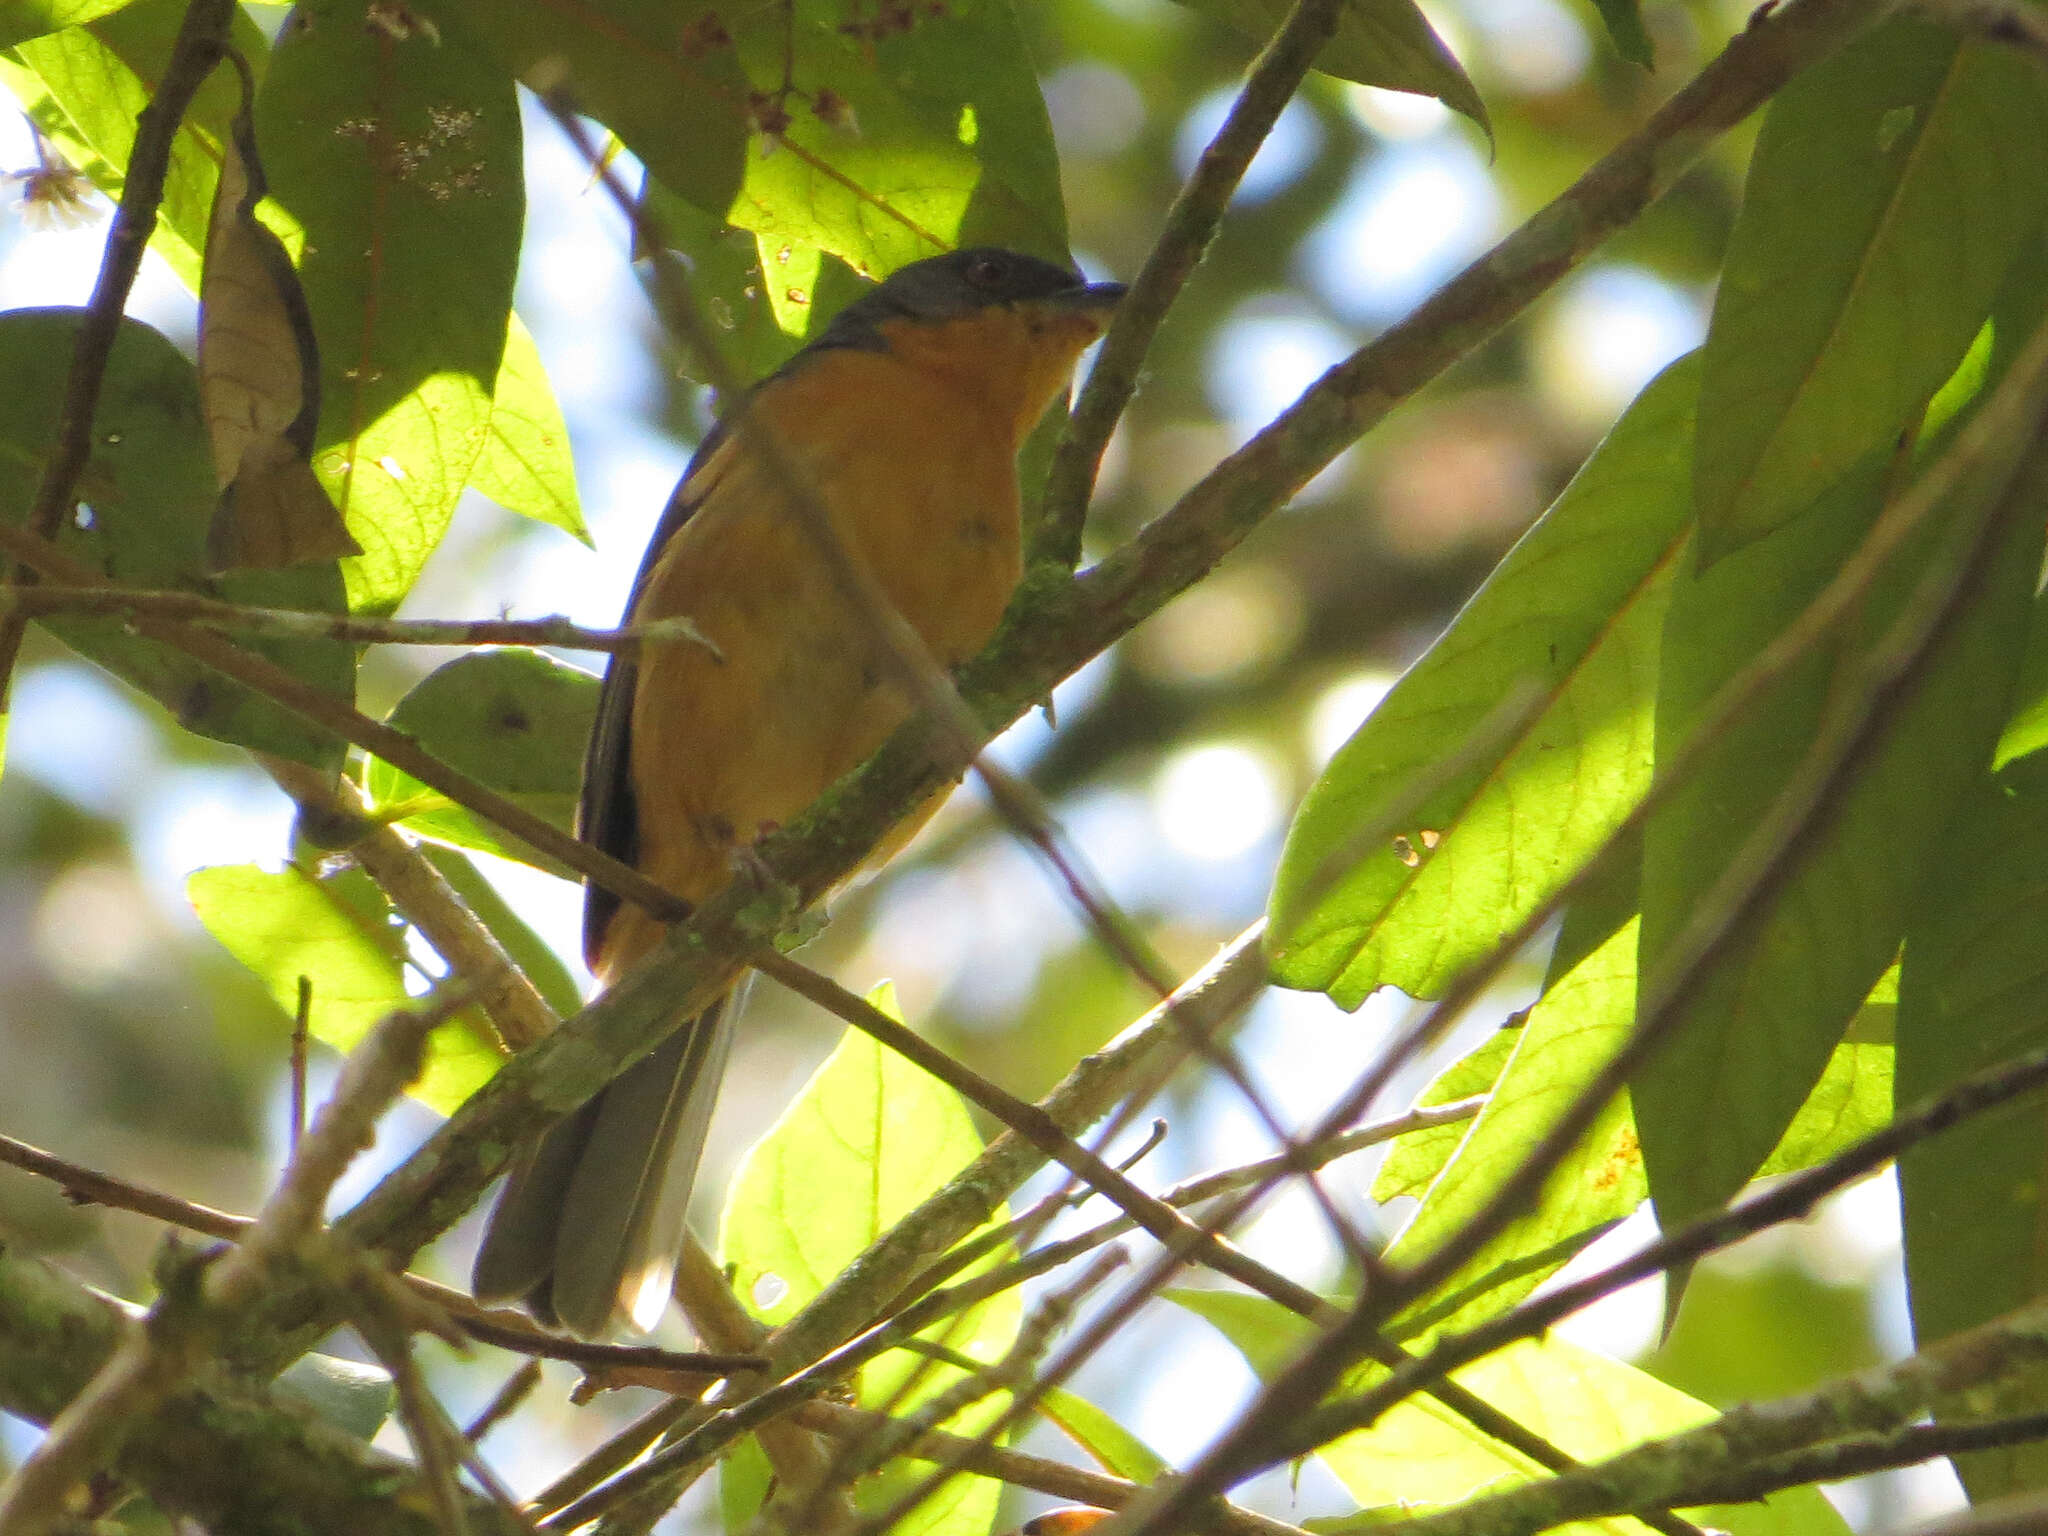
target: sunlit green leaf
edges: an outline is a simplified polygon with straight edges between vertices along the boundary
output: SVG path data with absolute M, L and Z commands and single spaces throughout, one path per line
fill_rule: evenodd
M 1553 981 L 1513 1038 L 1514 1051 L 1483 1109 L 1413 1217 L 1388 1250 L 1389 1259 L 1408 1264 L 1424 1259 L 1493 1198 L 1581 1091 L 1627 1041 L 1635 1020 L 1637 931 L 1632 919 L 1566 974 Z M 1584 1246 L 1639 1206 L 1649 1190 L 1626 1092 L 1608 1104 L 1529 1206 L 1396 1325 L 1404 1338 L 1473 1326 L 1517 1303 Z M 1760 1172 L 1776 1173 L 1812 1165 L 1889 1122 L 1893 1051 L 1885 1044 L 1844 1044 L 1836 1048 L 1814 1088 Z
M 511 512 L 561 529 L 587 545 L 591 538 L 581 513 L 567 427 L 531 335 L 515 314 L 511 315 L 504 353 L 493 392 L 488 440 L 471 474 L 470 485 Z
M 808 97 L 787 102 L 788 119 L 771 153 L 747 156 L 743 183 L 727 217 L 769 241 L 816 247 L 873 276 L 956 245 L 997 244 L 1056 259 L 1066 257 L 1065 218 L 1050 124 L 1010 0 L 966 0 L 920 14 L 907 30 L 886 29 L 874 38 L 848 35 L 842 8 L 824 2 L 798 8 L 797 80 Z M 737 25 L 741 55 L 759 87 L 780 78 L 783 55 L 783 22 L 771 27 Z M 820 114 L 815 104 L 828 91 L 836 109 Z
M 11 0 L 4 11 L 0 11 L 0 47 L 11 47 L 36 36 L 86 24 L 130 4 L 134 0 Z
M 343 563 L 352 607 L 386 612 L 403 596 L 441 537 L 490 437 L 493 391 L 499 379 L 522 229 L 521 129 L 513 83 L 454 35 L 364 26 L 359 2 L 320 0 L 299 6 L 280 37 L 257 105 L 256 122 L 274 202 L 296 257 L 322 355 L 322 413 L 313 462 L 365 554 Z
M 1759 137 L 1740 218 L 1732 235 L 1704 357 L 1696 457 L 1703 552 L 1714 561 L 1796 516 L 1863 457 L 1909 428 L 1978 332 L 2016 254 L 2048 214 L 2048 159 L 1983 153 L 1986 143 L 2037 143 L 2048 137 L 2048 81 L 2016 52 L 1920 19 L 1893 19 L 1793 80 L 1774 100 Z
M 746 1155 L 733 1182 L 721 1224 L 720 1247 L 738 1297 L 766 1323 L 784 1322 L 888 1228 L 983 1150 L 964 1105 L 952 1090 L 864 1035 L 849 1031 L 773 1127 Z M 986 1536 L 1001 1489 L 989 1480 L 966 1476 L 895 1529 L 927 1536 Z M 927 1333 L 954 1350 L 984 1361 L 998 1360 L 1014 1339 L 1021 1312 L 1015 1291 L 1006 1291 Z M 898 1408 L 922 1401 L 961 1377 L 958 1368 L 898 1352 L 869 1363 L 860 1372 L 860 1399 L 873 1406 L 888 1402 L 913 1378 L 918 1382 Z M 928 1468 L 900 1462 L 862 1486 L 862 1508 L 882 1508 Z M 948 1422 L 968 1435 L 992 1422 L 1006 1400 L 999 1394 Z M 870 1000 L 894 1014 L 893 993 L 885 985 Z M 992 1253 L 984 1264 L 1002 1261 L 1007 1249 Z
M 1286 985 L 1325 991 L 1350 1008 L 1381 984 L 1429 997 L 1551 896 L 1611 832 L 1648 785 L 1657 647 L 1673 573 L 1685 548 L 1690 507 L 1690 421 L 1696 366 L 1675 365 L 1644 391 L 1548 513 L 1520 542 L 1429 653 L 1397 685 L 1311 789 L 1290 831 L 1271 902 L 1274 973 Z M 1442 761 L 1520 690 L 1540 701 L 1535 715 L 1480 760 L 1445 776 Z M 1403 836 L 1363 849 L 1353 844 L 1416 779 L 1437 784 Z
M 294 866 L 275 873 L 247 864 L 200 869 L 187 878 L 187 894 L 202 924 L 232 955 L 259 978 L 288 1019 L 297 1012 L 299 977 L 308 977 L 311 986 L 310 1031 L 314 1038 L 341 1052 L 354 1048 L 385 1015 L 414 1004 L 405 987 L 402 930 L 384 919 L 381 906 L 354 903 L 330 881 L 317 880 Z M 500 1059 L 493 1044 L 461 1017 L 432 1034 L 422 1075 L 409 1094 L 445 1115 L 493 1074 Z
M 573 826 L 585 743 L 595 716 L 598 678 L 540 652 L 517 647 L 476 650 L 438 668 L 409 692 L 393 710 L 388 722 L 411 736 L 430 753 L 567 831 Z M 419 836 L 516 859 L 574 878 L 553 862 L 382 759 L 371 758 L 364 785 L 374 814 L 394 820 Z
M 87 511 L 60 528 L 57 542 L 72 556 L 116 581 L 148 588 L 183 588 L 247 603 L 314 609 L 340 607 L 340 581 L 333 565 L 205 578 L 205 537 L 217 492 L 192 365 L 166 338 L 137 322 L 123 321 L 112 353 L 97 413 L 92 454 L 77 487 Z M 118 620 L 52 616 L 44 624 L 67 644 L 160 701 L 186 730 L 331 768 L 341 762 L 341 742 L 167 646 L 138 638 Z M 45 309 L 0 313 L 0 466 L 0 520 L 23 521 L 52 445 L 81 310 Z M 347 700 L 353 693 L 353 648 L 330 641 L 247 642 L 305 681 Z
M 1401 1196 L 1421 1196 L 1440 1173 L 1472 1127 L 1470 1119 L 1406 1133 L 1390 1143 L 1370 1190 L 1373 1199 L 1382 1203 Z M 1478 1046 L 1438 1074 L 1415 1100 L 1418 1107 L 1447 1103 L 1489 1092 L 1498 1080 L 1519 1039 L 1519 1019 L 1514 1026 L 1494 1030 Z
M 1455 1373 L 1457 1383 L 1579 1460 L 1599 1460 L 1643 1441 L 1697 1426 L 1713 1417 L 1713 1409 L 1630 1366 L 1553 1336 L 1520 1342 Z M 1372 1427 L 1341 1437 L 1316 1453 L 1365 1511 L 1357 1529 L 1398 1511 L 1417 1513 L 1540 1476 L 1537 1465 L 1478 1431 L 1449 1409 L 1425 1395 L 1399 1405 Z M 1170 1298 L 1213 1323 L 1243 1354 L 1265 1379 L 1313 1337 L 1312 1325 L 1265 1298 L 1236 1293 L 1178 1290 Z M 1814 1488 L 1775 1493 L 1765 1503 L 1701 1511 L 1706 1522 L 1744 1536 L 1846 1536 L 1847 1528 Z M 1631 1518 L 1616 1517 L 1557 1527 L 1576 1536 L 1637 1536 L 1647 1528 Z M 1380 1374 L 1368 1367 L 1347 1384 L 1356 1389 Z M 1346 1530 L 1345 1522 L 1324 1522 L 1321 1531 Z
M 1149 1483 L 1172 1471 L 1169 1464 L 1134 1434 L 1096 1405 L 1064 1389 L 1052 1388 L 1041 1401 L 1039 1410 L 1111 1473 L 1135 1482 Z

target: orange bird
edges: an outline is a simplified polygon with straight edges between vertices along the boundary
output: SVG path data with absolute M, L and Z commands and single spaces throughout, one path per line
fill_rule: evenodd
M 719 428 L 700 446 L 657 527 L 626 609 L 629 624 L 686 615 L 715 647 L 671 644 L 609 665 L 585 762 L 578 834 L 694 903 L 726 884 L 738 855 L 873 752 L 910 711 L 877 651 L 873 619 L 852 609 L 780 483 L 740 436 Z M 1124 291 L 1013 251 L 968 249 L 906 266 L 838 315 L 820 337 L 752 391 L 749 424 L 774 436 L 822 500 L 838 537 L 943 665 L 957 666 L 987 643 L 1022 571 L 1017 453 Z M 611 1332 L 622 1317 L 647 1330 L 667 1306 L 691 1187 L 730 1043 L 737 998 L 731 995 L 689 1022 L 520 1155 L 492 1214 L 472 1275 L 479 1300 L 523 1302 L 537 1317 L 588 1337 Z M 584 953 L 601 985 L 621 976 L 660 939 L 662 922 L 594 886 L 586 892 Z

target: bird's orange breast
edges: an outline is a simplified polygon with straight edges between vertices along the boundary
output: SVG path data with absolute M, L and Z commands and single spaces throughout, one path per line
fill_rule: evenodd
M 910 712 L 879 655 L 871 621 L 852 609 L 797 514 L 737 433 L 698 470 L 686 492 L 701 504 L 656 559 L 631 618 L 637 622 L 685 614 L 719 649 L 679 644 L 642 659 L 633 705 L 631 769 L 641 837 L 639 864 L 653 878 L 695 902 L 726 883 L 735 851 L 801 811 L 826 787 L 869 755 Z M 827 507 L 837 534 L 943 666 L 964 661 L 990 637 L 1020 574 L 1016 403 L 967 398 L 955 379 L 883 352 L 850 351 L 817 359 L 756 396 L 756 420 L 778 436 Z M 652 944 L 659 927 L 627 908 L 607 933 L 602 971 L 614 975 Z

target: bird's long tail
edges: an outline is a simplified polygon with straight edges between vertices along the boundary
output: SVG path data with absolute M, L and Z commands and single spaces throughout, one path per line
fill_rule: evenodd
M 652 1328 L 666 1307 L 684 1234 L 688 1202 L 725 1064 L 741 999 L 737 991 L 706 1010 L 547 1133 L 515 1163 L 490 1217 L 472 1272 L 475 1297 L 489 1303 L 522 1301 L 537 1318 L 587 1337 L 603 1336 L 623 1317 L 644 1331 Z

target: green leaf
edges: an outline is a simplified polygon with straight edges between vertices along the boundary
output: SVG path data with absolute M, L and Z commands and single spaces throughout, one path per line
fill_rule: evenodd
M 1713 1409 L 1630 1366 L 1555 1337 L 1515 1344 L 1453 1374 L 1457 1383 L 1580 1460 L 1600 1460 L 1649 1439 L 1692 1428 L 1713 1418 Z M 1416 1397 L 1398 1406 L 1370 1428 L 1344 1436 L 1316 1452 L 1369 1517 L 1354 1523 L 1361 1529 L 1397 1511 L 1413 1514 L 1544 1475 L 1534 1463 L 1487 1437 L 1430 1397 Z M 1313 1336 L 1312 1326 L 1264 1297 L 1225 1292 L 1176 1290 L 1165 1294 L 1221 1330 L 1264 1380 Z M 1715 1509 L 1702 1517 L 1741 1536 L 1847 1536 L 1847 1529 L 1814 1488 L 1773 1495 L 1765 1504 Z M 1617 1517 L 1558 1527 L 1577 1536 L 1636 1536 L 1647 1528 L 1632 1519 Z M 1356 1372 L 1346 1388 L 1354 1390 L 1381 1374 L 1376 1366 Z M 1345 1529 L 1350 1523 L 1332 1523 L 1320 1529 Z
M 821 0 L 797 7 L 793 38 L 796 81 L 811 101 L 829 91 L 851 115 L 837 123 L 792 97 L 789 120 L 772 152 L 746 157 L 743 184 L 726 213 L 731 222 L 772 242 L 815 247 L 874 277 L 956 245 L 995 244 L 1065 260 L 1066 228 L 1056 152 L 1030 53 L 1009 0 L 963 0 L 938 12 L 922 10 L 908 29 L 870 38 L 847 35 L 844 7 Z M 740 52 L 757 89 L 773 89 L 783 70 L 786 25 L 780 17 L 773 27 L 736 26 Z
M 589 0 L 572 7 L 496 3 L 492 0 L 419 0 L 414 8 L 447 32 L 460 29 L 488 50 L 500 69 L 537 87 L 566 89 L 579 109 L 611 129 L 658 179 L 701 208 L 722 214 L 740 188 L 749 129 L 747 105 L 750 87 L 716 7 L 693 0 Z M 780 27 L 783 11 L 756 24 Z
M 1950 822 L 1909 926 L 1899 998 L 1897 1099 L 1901 1109 L 1917 1106 L 1967 1076 L 2048 1044 L 2048 759 L 2030 756 L 1973 785 Z M 1907 1270 L 1915 1337 L 1924 1345 L 1984 1322 L 2048 1291 L 2048 1251 L 2040 1242 L 2045 1212 L 2041 1171 L 2048 1162 L 2048 1114 L 2038 1093 L 1975 1117 L 1906 1151 L 1899 1163 Z M 2048 1448 L 2036 1444 L 1957 1458 L 1957 1469 L 1975 1501 L 2048 1484 Z M 2032 1410 L 2044 1383 L 2038 1373 L 1972 1405 L 1971 1417 Z
M 1039 1411 L 1069 1436 L 1111 1474 L 1139 1483 L 1150 1483 L 1172 1471 L 1170 1464 L 1098 1406 L 1062 1388 L 1050 1388 L 1039 1405 Z
M 1492 133 L 1483 102 L 1468 76 L 1413 0 L 1348 0 L 1339 11 L 1336 32 L 1317 59 L 1315 67 L 1326 74 L 1365 85 L 1435 97 Z M 1186 4 L 1263 46 L 1292 10 L 1286 0 L 1182 0 Z
M 0 60 L 0 76 L 59 150 L 109 198 L 121 198 L 137 114 L 146 106 L 168 61 L 186 8 L 181 0 L 139 0 L 114 8 L 90 3 L 74 6 L 53 0 L 47 14 L 89 9 L 101 12 L 88 26 L 74 26 L 23 42 L 10 60 Z M 241 95 L 233 73 L 222 69 L 201 85 L 175 136 L 152 246 L 195 294 L 223 144 Z M 269 50 L 267 40 L 245 13 L 236 9 L 230 37 L 261 81 Z M 0 33 L 6 33 L 15 13 L 11 6 Z
M 1703 557 L 1715 561 L 1793 518 L 1862 458 L 1910 428 L 1975 336 L 2016 255 L 2048 213 L 2048 159 L 1984 153 L 1986 143 L 2034 144 L 2048 138 L 2048 82 L 2015 52 L 1920 20 L 1892 19 L 1797 78 L 1774 99 L 1759 136 L 1742 211 L 1731 239 L 1705 352 L 1695 464 Z
M 340 607 L 340 580 L 333 566 L 305 566 L 282 572 L 246 572 L 215 580 L 205 577 L 205 536 L 217 492 L 192 365 L 166 338 L 136 321 L 122 321 L 111 355 L 95 420 L 92 455 L 78 483 L 78 497 L 90 512 L 59 529 L 57 544 L 73 557 L 115 581 L 147 588 L 180 588 L 248 603 L 314 609 Z M 171 648 L 131 635 L 120 620 L 52 617 L 41 622 L 68 645 L 160 701 L 185 729 L 223 741 L 336 769 L 344 751 L 341 742 Z M 7 380 L 0 415 L 0 520 L 22 524 L 56 435 L 58 414 L 82 310 L 38 309 L 0 313 L 0 378 Z M 307 682 L 346 700 L 353 695 L 354 653 L 349 645 L 323 641 L 248 641 L 248 648 L 263 653 Z
M 12 47 L 31 38 L 86 24 L 130 4 L 134 0 L 11 0 L 4 12 L 0 12 L 0 47 Z
M 1372 1200 L 1382 1203 L 1401 1196 L 1421 1197 L 1444 1168 L 1472 1127 L 1469 1120 L 1408 1132 L 1390 1143 L 1369 1192 Z M 1417 1108 L 1447 1103 L 1491 1091 L 1520 1039 L 1520 1020 L 1491 1032 L 1479 1045 L 1438 1074 L 1415 1100 Z
M 580 509 L 568 431 L 532 337 L 515 313 L 511 315 L 503 355 L 493 392 L 488 440 L 470 476 L 470 485 L 509 511 L 562 530 L 586 545 L 592 542 Z
M 1609 1060 L 1626 1038 L 1635 1018 L 1637 928 L 1625 925 L 1546 992 L 1524 1022 L 1512 1055 L 1487 1104 L 1414 1216 L 1387 1251 L 1390 1261 L 1408 1265 L 1426 1257 L 1489 1201 L 1580 1090 Z M 1597 1232 L 1635 1210 L 1646 1189 L 1628 1104 L 1613 1099 L 1544 1186 L 1539 1198 L 1408 1316 L 1427 1315 L 1430 1332 L 1474 1324 L 1511 1306 Z M 1446 1312 L 1440 1298 L 1460 1298 L 1475 1282 L 1514 1261 L 1541 1253 L 1550 1257 L 1540 1268 L 1525 1270 Z
M 396 606 L 438 543 L 491 435 L 492 399 L 503 361 L 523 217 L 520 122 L 513 83 L 451 33 L 436 40 L 422 28 L 403 36 L 363 24 L 359 2 L 311 0 L 296 9 L 281 36 L 257 103 L 256 121 L 279 225 L 296 258 L 322 355 L 322 410 L 313 463 L 365 554 L 343 563 L 352 608 L 381 612 Z
M 347 876 L 318 881 L 295 866 L 273 873 L 252 865 L 204 868 L 187 877 L 187 894 L 203 927 L 261 981 L 288 1019 L 297 1012 L 299 977 L 311 979 L 310 1032 L 314 1038 L 341 1052 L 353 1049 L 385 1015 L 413 1005 L 404 985 L 403 935 L 373 888 L 351 890 Z M 488 1038 L 466 1014 L 432 1034 L 421 1078 L 408 1089 L 411 1096 L 447 1115 L 496 1071 L 500 1057 Z M 352 877 L 367 888 L 366 876 Z
M 415 686 L 392 711 L 388 723 L 412 736 L 425 750 L 567 831 L 573 827 L 585 744 L 596 712 L 598 678 L 541 652 L 522 648 L 485 648 L 444 664 Z M 577 878 L 552 861 L 380 758 L 368 760 L 365 789 L 373 813 L 425 838 L 520 860 L 568 878 Z
M 763 1321 L 774 1325 L 789 1318 L 888 1228 L 983 1150 L 964 1105 L 952 1090 L 863 1035 L 849 1031 L 781 1118 L 747 1154 L 733 1182 L 721 1225 L 720 1247 L 737 1295 Z M 986 1536 L 994 1517 L 1001 1487 L 988 1479 L 963 1477 L 892 1530 L 929 1536 Z M 999 1360 L 1015 1338 L 1022 1308 L 1015 1291 L 1007 1291 L 921 1335 L 981 1361 Z M 899 1413 L 962 1379 L 958 1368 L 898 1351 L 868 1363 L 859 1373 L 859 1401 L 874 1407 L 889 1403 L 913 1379 L 918 1383 L 895 1406 Z M 861 1508 L 880 1509 L 928 1469 L 899 1461 L 862 1485 Z M 1007 1400 L 997 1394 L 947 1422 L 956 1432 L 973 1435 L 993 1422 Z M 894 995 L 885 983 L 869 999 L 894 1016 Z M 1009 1257 L 1003 1247 L 966 1272 L 973 1273 Z
M 279 1374 L 275 1386 L 278 1392 L 299 1399 L 326 1421 L 359 1440 L 371 1439 L 396 1405 L 396 1387 L 389 1373 L 378 1367 L 319 1353 L 302 1357 Z
M 1593 0 L 1594 5 L 1617 51 L 1624 59 L 1648 69 L 1654 67 L 1654 49 L 1642 19 L 1638 0 Z
M 1638 923 L 1632 918 L 1551 985 L 1513 1036 L 1515 1048 L 1486 1105 L 1414 1216 L 1388 1249 L 1389 1261 L 1412 1264 L 1432 1252 L 1491 1200 L 1570 1103 L 1626 1042 L 1635 1022 Z M 1637 1208 L 1649 1189 L 1627 1094 L 1610 1102 L 1525 1211 L 1407 1314 L 1394 1331 L 1405 1339 L 1469 1328 L 1513 1306 L 1596 1237 Z M 1834 1050 L 1817 1084 L 1759 1173 L 1778 1173 L 1810 1166 L 1889 1123 L 1893 1052 L 1887 1044 L 1843 1044 Z
M 1683 1222 L 1731 1197 L 1760 1167 L 1821 1075 L 1849 1017 L 1894 959 L 1924 870 L 1941 855 L 1939 832 L 1957 798 L 1983 770 L 2001 721 L 2042 556 L 2042 528 L 2014 518 L 1972 584 L 1968 609 L 1917 670 L 1907 695 L 1886 704 L 1874 736 L 1775 886 L 1687 992 L 1673 1035 L 1632 1083 L 1637 1121 L 1661 1222 Z M 1653 972 L 1740 842 L 1788 781 L 1819 731 L 1847 654 L 1872 644 L 1925 571 L 1953 557 L 1954 531 L 2010 474 L 2011 457 L 1984 466 L 1891 561 L 1851 626 L 1791 669 L 1710 745 L 1696 769 L 1651 818 L 1644 843 L 1642 955 L 1645 978 Z M 1678 585 L 1667 626 L 1657 727 L 1660 755 L 1689 733 L 1707 697 L 1797 615 L 1863 539 L 1883 499 L 1885 464 L 1875 461 L 1824 497 L 1807 514 Z
M 1429 997 L 1555 894 L 1631 809 L 1649 784 L 1655 672 L 1664 607 L 1688 535 L 1691 409 L 1697 367 L 1681 362 L 1648 386 L 1552 507 L 1333 760 L 1306 798 L 1286 841 L 1270 907 L 1275 978 L 1288 986 L 1327 991 L 1350 1008 L 1382 984 Z M 1398 844 L 1356 850 L 1354 843 L 1417 778 L 1441 773 L 1444 757 L 1521 689 L 1535 689 L 1542 707 L 1491 755 L 1443 778 Z

